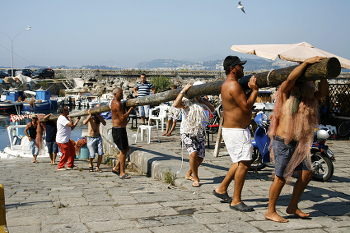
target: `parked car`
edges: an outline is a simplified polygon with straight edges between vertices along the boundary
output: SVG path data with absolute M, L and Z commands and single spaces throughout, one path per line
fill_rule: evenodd
M 9 76 L 6 72 L 0 70 L 0 78 L 2 78 L 2 79 Z
M 12 76 L 12 70 L 10 69 L 8 69 L 7 72 L 8 76 Z M 15 69 L 13 69 L 13 75 L 14 77 L 15 75 L 17 70 Z
M 32 78 L 36 78 L 45 79 L 47 77 L 53 79 L 54 77 L 54 71 L 52 69 L 48 68 L 42 68 L 37 70 L 32 73 Z
M 22 69 L 21 72 L 22 75 L 31 77 L 33 72 L 32 70 L 28 69 Z

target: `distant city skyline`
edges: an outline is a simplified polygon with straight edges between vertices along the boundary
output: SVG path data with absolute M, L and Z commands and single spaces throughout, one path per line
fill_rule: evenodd
M 314 1 L 305 1 L 301 0 L 289 1 L 272 0 L 266 1 L 256 0 L 242 1 L 246 14 L 237 8 L 239 1 L 225 0 L 218 1 L 206 0 L 199 1 L 189 0 L 168 1 L 154 0 L 145 1 L 137 0 L 124 1 L 120 0 L 53 0 L 49 1 L 39 0 L 14 0 L 1 2 L 2 12 L 0 16 L 0 67 L 11 67 L 11 40 L 20 32 L 31 26 L 31 30 L 23 32 L 14 39 L 13 44 L 14 57 L 13 63 L 14 67 L 40 66 L 61 66 L 76 67 L 88 65 L 114 66 L 124 68 L 135 68 L 136 64 L 162 58 L 179 60 L 200 61 L 223 59 L 228 55 L 251 58 L 259 57 L 235 52 L 229 49 L 234 44 L 270 44 L 307 42 L 318 48 L 350 60 L 350 47 L 348 41 L 350 34 L 348 29 L 350 1 L 346 0 L 328 1 L 324 0 Z

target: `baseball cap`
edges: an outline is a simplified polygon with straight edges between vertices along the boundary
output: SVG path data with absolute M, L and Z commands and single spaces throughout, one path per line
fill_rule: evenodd
M 32 114 L 31 118 L 38 118 L 37 115 L 38 114 Z
M 242 61 L 236 56 L 229 56 L 227 57 L 226 57 L 223 64 L 224 68 L 224 70 L 226 70 L 230 68 L 232 66 L 240 65 L 244 65 L 247 61 Z

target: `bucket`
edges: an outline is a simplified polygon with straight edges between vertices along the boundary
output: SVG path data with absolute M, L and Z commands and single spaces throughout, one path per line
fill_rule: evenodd
M 82 146 L 80 149 L 79 157 L 77 158 L 82 159 L 89 159 L 89 151 L 87 147 L 88 146 Z

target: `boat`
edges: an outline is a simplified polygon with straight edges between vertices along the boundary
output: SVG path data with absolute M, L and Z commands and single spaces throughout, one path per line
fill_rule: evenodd
M 4 101 L 0 101 L 0 112 L 10 113 L 14 113 L 19 114 L 21 111 L 23 107 L 23 103 L 21 102 L 17 102 L 20 96 L 22 100 L 24 97 L 24 93 L 23 91 L 15 90 L 7 90 L 9 91 L 5 91 L 5 96 Z
M 27 136 L 25 136 L 24 130 L 26 126 L 27 125 L 11 125 L 7 127 L 8 138 L 9 140 L 9 145 L 1 152 L 0 153 L 0 158 L 7 158 L 5 159 L 16 157 L 33 157 L 32 152 L 31 154 L 30 142 Z M 42 140 L 42 146 L 40 151 L 39 152 L 38 157 L 49 157 L 45 140 Z
M 24 91 L 28 97 L 31 96 L 32 101 L 32 103 L 30 99 L 28 102 L 23 102 L 23 106 L 22 110 L 25 111 L 34 111 L 36 112 L 44 110 L 50 110 L 56 108 L 57 108 L 57 99 L 51 99 L 51 94 L 49 90 L 41 90 L 39 89 L 34 92 L 32 91 Z M 34 99 L 35 96 L 35 101 Z

